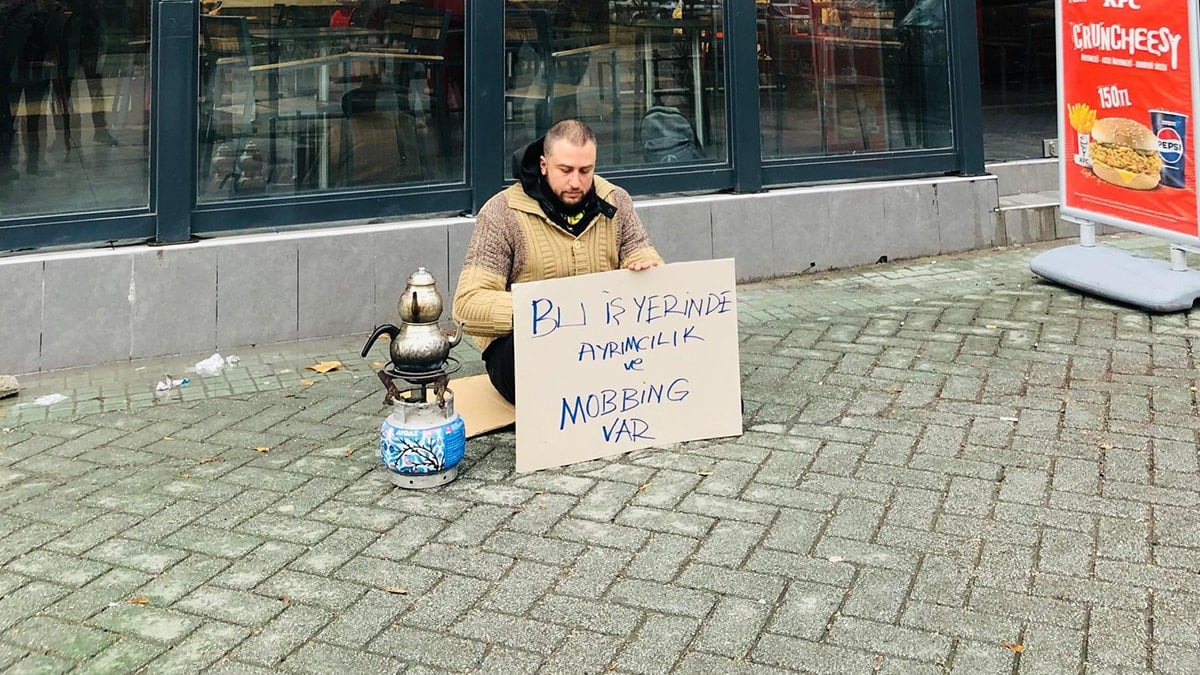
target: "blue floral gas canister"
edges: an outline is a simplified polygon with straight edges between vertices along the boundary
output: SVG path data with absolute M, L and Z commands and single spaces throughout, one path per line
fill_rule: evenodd
M 466 438 L 464 421 L 454 410 L 453 392 L 446 389 L 441 401 L 415 402 L 402 398 L 396 401 L 391 414 L 382 424 L 380 450 L 382 463 L 388 469 L 391 482 L 399 487 L 410 488 L 427 488 L 449 483 L 457 476 L 458 466 L 464 455 Z

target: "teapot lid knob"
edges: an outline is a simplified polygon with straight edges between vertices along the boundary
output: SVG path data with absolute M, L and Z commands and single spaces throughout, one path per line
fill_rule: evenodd
M 410 284 L 419 285 L 433 285 L 435 282 L 433 275 L 428 272 L 425 267 L 418 267 L 417 271 L 411 274 L 408 281 Z

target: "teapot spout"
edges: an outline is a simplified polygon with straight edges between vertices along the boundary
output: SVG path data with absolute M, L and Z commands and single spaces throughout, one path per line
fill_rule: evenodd
M 461 342 L 463 335 L 463 324 L 460 322 L 455 322 L 456 327 L 453 334 L 447 334 L 448 344 L 449 348 L 452 348 L 456 346 Z

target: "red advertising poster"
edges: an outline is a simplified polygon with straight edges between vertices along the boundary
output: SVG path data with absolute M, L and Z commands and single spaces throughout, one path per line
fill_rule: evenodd
M 1059 0 L 1060 38 L 1060 113 L 1063 212 L 1090 220 L 1148 231 L 1168 231 L 1176 239 L 1198 237 L 1195 131 L 1194 0 Z

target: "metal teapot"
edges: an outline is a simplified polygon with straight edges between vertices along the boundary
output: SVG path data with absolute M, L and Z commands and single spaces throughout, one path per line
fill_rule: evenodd
M 451 350 L 462 340 L 462 325 L 458 324 L 452 334 L 443 331 L 438 325 L 443 306 L 442 299 L 436 288 L 434 277 L 422 267 L 409 277 L 406 288 L 401 296 L 397 306 L 401 321 L 399 326 L 388 324 L 378 327 L 370 337 L 362 351 L 362 357 L 366 356 L 377 339 L 386 333 L 391 339 L 389 351 L 390 359 L 394 368 L 403 373 L 421 373 L 435 371 L 443 368 Z

